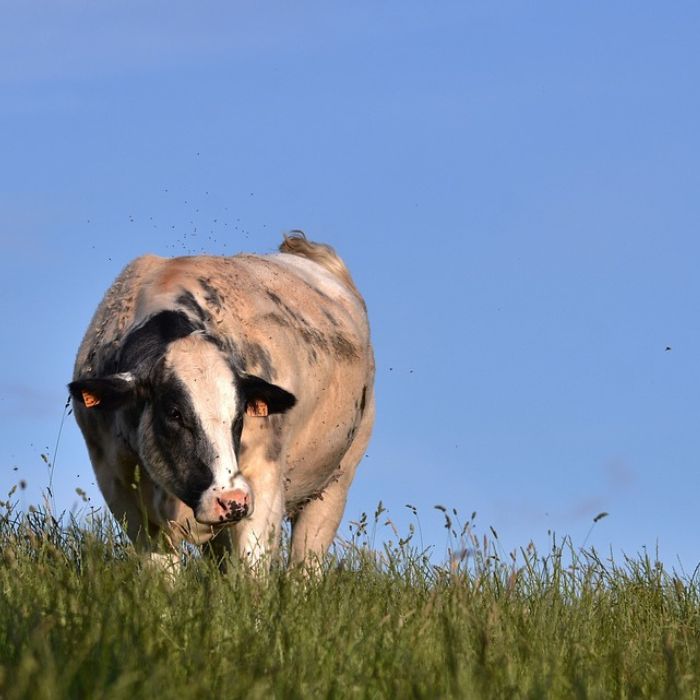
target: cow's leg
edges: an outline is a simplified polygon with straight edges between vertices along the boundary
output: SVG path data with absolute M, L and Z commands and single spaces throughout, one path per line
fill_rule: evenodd
M 371 434 L 375 410 L 373 397 L 371 397 L 355 438 L 340 462 L 338 479 L 328 485 L 324 490 L 320 498 L 310 501 L 295 518 L 292 528 L 291 559 L 293 564 L 306 563 L 315 567 L 319 566 L 324 555 L 333 541 L 344 512 L 348 492 L 358 465 L 365 453 Z
M 93 465 L 98 484 L 106 503 L 115 518 L 123 528 L 137 551 L 158 568 L 172 571 L 180 563 L 176 545 L 183 538 L 169 528 L 164 529 L 154 521 L 152 510 L 154 485 L 141 469 L 138 477 L 128 484 L 119 476 L 134 471 L 133 467 L 128 468 L 121 464 L 102 459 L 91 453 Z
M 281 469 L 278 463 L 266 460 L 256 461 L 254 468 L 249 468 L 244 471 L 244 475 L 250 485 L 254 500 L 252 514 L 233 527 L 234 548 L 243 561 L 255 571 L 266 571 L 278 549 L 284 509 Z
M 128 486 L 113 474 L 118 473 L 118 469 L 110 466 L 102 468 L 95 466 L 95 471 L 100 489 L 107 504 L 114 517 L 124 528 L 129 539 L 134 545 L 138 551 L 146 553 L 157 550 L 160 537 L 160 529 L 149 517 L 147 504 L 145 502 L 146 495 L 140 485 Z

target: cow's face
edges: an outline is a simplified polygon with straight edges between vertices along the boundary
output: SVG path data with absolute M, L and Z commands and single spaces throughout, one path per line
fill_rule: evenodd
M 195 333 L 170 342 L 159 359 L 150 366 L 145 376 L 127 373 L 99 379 L 88 379 L 71 383 L 70 388 L 73 398 L 90 410 L 103 411 L 123 410 L 137 416 L 136 446 L 142 464 L 154 481 L 192 508 L 198 521 L 205 524 L 223 524 L 237 521 L 253 512 L 253 495 L 238 466 L 238 455 L 244 416 L 248 405 L 264 406 L 267 413 L 285 412 L 295 404 L 292 394 L 261 379 L 237 373 L 219 347 L 201 334 Z

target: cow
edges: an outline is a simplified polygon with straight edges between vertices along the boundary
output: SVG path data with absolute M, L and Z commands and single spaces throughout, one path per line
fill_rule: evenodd
M 367 447 L 375 415 L 374 382 L 375 367 L 365 303 L 341 258 L 327 245 L 310 241 L 300 231 L 285 235 L 277 253 L 265 255 L 162 257 L 147 254 L 130 262 L 106 293 L 90 324 L 78 352 L 69 393 L 104 500 L 138 550 L 154 558 L 167 557 L 175 561 L 182 541 L 203 545 L 220 557 L 231 551 L 249 565 L 267 567 L 278 549 L 284 517 L 291 519 L 291 563 L 309 565 L 320 561 L 333 541 L 343 513 L 350 484 Z

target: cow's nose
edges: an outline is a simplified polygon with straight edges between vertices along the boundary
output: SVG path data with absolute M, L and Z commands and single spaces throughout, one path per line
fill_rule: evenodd
M 236 522 L 250 514 L 252 511 L 252 502 L 249 492 L 239 489 L 233 489 L 219 494 L 216 498 L 215 510 L 221 522 Z

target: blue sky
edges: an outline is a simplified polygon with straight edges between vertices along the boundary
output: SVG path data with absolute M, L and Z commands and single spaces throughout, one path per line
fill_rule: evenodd
M 353 518 L 382 500 L 402 530 L 409 520 L 406 502 L 419 508 L 424 541 L 444 554 L 445 534 L 436 503 L 476 513 L 479 530 L 494 526 L 506 551 L 533 540 L 544 548 L 548 529 L 582 544 L 597 512 L 610 512 L 595 527 L 587 543 L 616 553 L 658 549 L 664 561 L 693 570 L 700 560 L 696 502 L 700 486 L 700 324 L 699 239 L 700 8 L 690 3 L 361 2 L 225 3 L 64 1 L 0 3 L 0 277 L 3 332 L 0 350 L 0 488 L 5 491 L 20 478 L 29 483 L 19 502 L 36 502 L 49 477 L 39 454 L 53 451 L 77 346 L 100 297 L 127 261 L 140 254 L 270 252 L 287 229 L 299 228 L 339 249 L 368 300 L 378 365 L 378 415 L 374 437 L 352 490 L 346 516 Z M 71 416 L 62 436 L 54 478 L 58 508 L 78 506 L 77 486 L 100 502 L 79 432 Z

